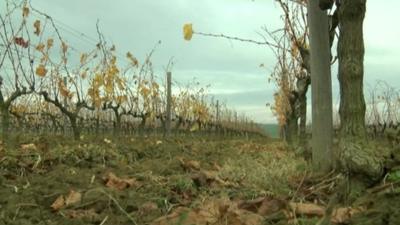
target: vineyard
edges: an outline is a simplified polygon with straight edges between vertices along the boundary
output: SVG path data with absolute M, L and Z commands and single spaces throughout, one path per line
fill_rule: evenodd
M 224 26 L 203 26 L 210 23 L 232 24 L 224 17 L 236 12 L 234 26 L 242 29 L 256 19 L 258 7 L 270 5 L 260 1 L 226 2 L 221 1 L 187 2 L 171 0 L 167 8 L 166 3 L 136 0 L 129 3 L 98 1 L 94 6 L 85 1 L 77 3 L 63 2 L 68 6 L 78 7 L 71 17 L 71 25 L 50 14 L 43 9 L 65 10 L 53 0 L 36 4 L 36 0 L 3 0 L 0 4 L 0 225 L 36 224 L 45 225 L 108 225 L 267 225 L 331 225 L 398 225 L 400 220 L 400 91 L 395 82 L 382 79 L 367 84 L 364 74 L 370 66 L 382 65 L 368 58 L 364 63 L 364 55 L 379 52 L 375 49 L 366 53 L 369 40 L 364 41 L 363 25 L 367 6 L 366 0 L 273 0 L 273 8 L 266 17 L 272 21 L 258 31 L 255 39 L 220 33 Z M 269 99 L 262 99 L 262 116 L 256 115 L 253 103 L 264 96 L 250 96 L 258 78 L 252 81 L 245 65 L 254 60 L 251 46 L 264 47 L 274 59 L 255 66 L 266 72 L 265 85 L 273 85 Z M 98 13 L 122 21 L 124 32 L 117 35 L 99 19 L 92 26 L 96 32 L 90 35 L 74 27 L 72 17 L 85 22 Z M 133 49 L 127 49 L 110 37 L 135 35 L 147 40 L 156 27 L 163 40 L 148 46 L 136 42 Z M 162 56 L 162 70 L 157 52 L 173 43 L 164 33 L 179 20 L 179 49 Z M 213 66 L 211 73 L 221 75 L 223 87 L 219 89 L 201 79 L 189 77 L 189 71 L 205 72 Z M 129 17 L 113 10 L 115 5 L 131 10 Z M 142 6 L 146 14 L 136 15 L 132 6 Z M 189 66 L 177 68 L 183 57 L 188 57 Z M 228 41 L 230 50 L 219 48 L 220 41 Z M 135 21 L 125 21 L 126 17 L 138 20 L 141 28 L 135 27 Z M 234 72 L 223 70 L 228 65 L 239 70 Z M 236 107 L 221 96 L 231 96 Z M 150 24 L 150 17 L 165 25 Z M 148 49 L 141 58 L 140 47 Z M 240 96 L 245 95 L 245 101 L 238 105 Z M 259 121 L 270 121 L 269 114 L 275 122 L 271 124 Z M 183 51 L 182 43 L 193 52 Z M 82 48 L 79 42 L 83 42 L 91 48 Z M 331 81 L 337 71 L 337 84 Z M 212 50 L 224 54 L 216 57 Z M 200 11 L 204 5 L 210 12 Z M 182 83 L 182 70 L 186 79 Z
M 155 133 L 164 134 L 167 128 L 166 123 L 173 133 L 207 131 L 230 135 L 262 134 L 261 130 L 249 119 L 228 108 L 221 102 L 208 96 L 206 87 L 195 81 L 187 84 L 180 84 L 174 81 L 167 83 L 167 73 L 171 64 L 167 66 L 165 75 L 155 75 L 151 58 L 157 46 L 141 61 L 128 51 L 124 57 L 116 50 L 116 46 L 107 44 L 98 26 L 99 41 L 90 52 L 79 52 L 67 43 L 51 17 L 26 5 L 17 5 L 7 2 L 7 12 L 2 19 L 1 69 L 2 73 L 1 80 L 0 107 L 2 114 L 2 134 L 6 135 L 13 131 L 28 131 L 34 133 L 55 133 L 69 135 L 79 139 L 82 134 L 95 133 L 121 133 L 126 134 Z M 176 90 L 168 96 L 167 91 L 168 85 Z M 168 113 L 172 117 L 167 121 L 167 104 L 171 105 Z

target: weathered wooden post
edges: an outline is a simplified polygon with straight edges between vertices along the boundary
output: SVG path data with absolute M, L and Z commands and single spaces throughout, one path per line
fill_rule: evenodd
M 170 135 L 171 129 L 171 110 L 172 104 L 171 87 L 171 72 L 167 72 L 167 97 L 166 114 L 166 122 L 165 133 L 167 136 Z
M 330 172 L 333 167 L 332 134 L 333 127 L 332 116 L 332 97 L 331 74 L 329 36 L 329 22 L 327 12 L 320 9 L 318 0 L 310 0 L 308 3 L 308 19 L 310 38 L 310 52 L 311 82 L 312 110 L 312 155 L 313 167 L 315 171 L 326 173 Z
M 67 135 L 68 133 L 68 124 L 69 122 L 67 117 L 65 115 L 64 117 L 64 134 Z M 63 103 L 64 107 L 66 108 L 68 107 L 67 98 L 68 97 L 64 96 Z M 65 75 L 63 78 L 63 83 L 66 88 L 67 86 L 67 78 Z
M 217 100 L 216 105 L 216 115 L 215 126 L 217 134 L 219 134 L 220 128 L 220 117 L 219 100 Z

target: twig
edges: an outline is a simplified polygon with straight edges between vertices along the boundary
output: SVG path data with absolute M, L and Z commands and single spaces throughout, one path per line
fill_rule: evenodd
M 396 185 L 400 184 L 400 181 L 396 181 L 396 182 L 385 183 L 385 184 L 369 189 L 367 192 L 371 194 L 380 192 L 388 188 L 393 187 Z
M 266 41 L 262 42 L 260 41 L 256 41 L 254 40 L 241 38 L 237 37 L 229 36 L 222 34 L 215 34 L 199 32 L 193 32 L 193 33 L 204 36 L 207 36 L 221 38 L 225 38 L 230 40 L 234 40 L 238 41 L 247 42 L 259 45 L 268 45 L 277 48 L 279 48 L 279 46 L 270 42 Z
M 108 219 L 108 214 L 102 221 L 100 224 L 100 225 L 104 225 L 105 223 Z
M 307 176 L 307 173 L 305 173 L 303 177 L 302 178 L 302 179 L 295 192 L 293 195 L 292 199 L 290 200 L 293 201 L 299 191 L 303 184 L 306 176 Z

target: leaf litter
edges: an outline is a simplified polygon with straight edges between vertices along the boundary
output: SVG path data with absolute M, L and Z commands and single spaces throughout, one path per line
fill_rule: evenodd
M 106 147 L 103 139 L 93 137 L 76 142 L 60 138 L 42 139 L 31 144 L 23 139 L 13 147 L 1 145 L 0 174 L 0 222 L 7 224 L 148 224 L 156 225 L 184 224 L 221 224 L 246 225 L 269 224 L 314 224 L 325 217 L 329 197 L 333 194 L 338 177 L 334 174 L 320 178 L 309 176 L 307 163 L 288 150 L 285 145 L 277 141 L 261 139 L 239 140 L 225 140 L 198 138 L 173 138 L 161 141 L 151 137 L 140 139 L 108 137 Z M 362 224 L 363 219 L 372 216 L 368 213 L 377 207 L 383 208 L 382 202 L 361 201 L 351 207 L 335 206 L 330 217 L 331 224 Z M 396 199 L 395 188 L 389 192 L 387 186 L 383 186 L 384 194 L 381 189 L 372 193 L 377 198 L 387 199 L 389 194 Z M 390 221 L 399 214 L 393 212 Z M 390 211 L 396 207 L 388 206 Z M 44 139 L 45 145 L 39 145 Z M 376 216 L 375 221 L 382 217 Z

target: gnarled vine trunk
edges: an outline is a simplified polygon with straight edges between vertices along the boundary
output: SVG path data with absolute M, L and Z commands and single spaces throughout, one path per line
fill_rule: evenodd
M 367 142 L 365 122 L 365 112 L 366 108 L 363 91 L 364 59 L 363 22 L 366 11 L 366 0 L 342 0 L 339 9 L 339 27 L 340 33 L 338 45 L 339 73 L 340 92 L 341 98 L 339 111 L 341 123 L 340 132 L 339 155 L 340 168 L 350 175 L 349 191 L 349 195 L 350 200 L 354 199 L 355 189 L 360 183 L 366 186 L 378 181 L 382 177 L 383 171 L 382 159 L 378 157 L 372 144 Z
M 342 137 L 347 137 L 349 136 L 361 139 L 366 139 L 365 116 L 366 107 L 364 98 L 363 89 L 364 61 L 363 22 L 366 10 L 366 0 L 342 0 L 339 11 L 340 25 L 340 35 L 338 45 L 339 73 L 340 93 L 340 106 L 339 111 L 341 123 L 340 133 Z
M 1 122 L 2 137 L 5 141 L 8 137 L 9 132 L 10 118 L 9 107 L 2 105 L 0 106 Z

